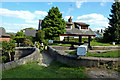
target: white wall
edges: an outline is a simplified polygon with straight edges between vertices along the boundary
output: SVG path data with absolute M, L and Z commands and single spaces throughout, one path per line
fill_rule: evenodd
M 60 41 L 63 41 L 64 39 L 64 37 L 69 37 L 67 36 L 60 36 Z M 70 37 L 79 38 L 78 36 L 68 36 Z

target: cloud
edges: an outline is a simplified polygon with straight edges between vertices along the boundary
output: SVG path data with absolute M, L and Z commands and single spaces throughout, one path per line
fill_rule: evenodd
M 51 2 L 49 3 L 48 4 L 48 5 L 52 5 L 54 3 Z
M 35 15 L 28 11 L 16 11 L 18 10 L 15 11 L 6 9 L 0 8 L 0 12 L 2 12 L 0 14 L 1 16 L 12 17 L 23 19 L 28 20 L 34 19 L 35 17 Z
M 80 0 L 82 1 L 78 0 L 80 1 L 76 1 L 76 7 L 79 8 L 81 7 L 82 3 L 86 2 L 86 0 Z
M 65 16 L 65 18 L 64 16 L 65 21 L 69 21 L 67 20 L 71 17 L 73 18 L 73 16 Z
M 89 24 L 93 26 L 98 26 L 104 28 L 108 27 L 109 26 L 108 21 L 108 19 L 102 15 L 101 14 L 93 13 L 94 14 L 90 14 L 79 16 L 77 18 L 77 22 L 84 22 Z
M 29 23 L 39 23 L 39 21 L 37 20 L 33 21 L 35 20 L 27 20 L 24 22 Z
M 36 17 L 36 18 L 40 19 L 45 17 L 45 15 L 46 17 L 48 13 L 45 11 L 35 11 L 34 13 Z
M 35 19 L 40 19 L 44 18 L 47 14 L 47 12 L 45 11 L 36 11 L 32 13 L 29 11 L 24 11 L 20 10 L 22 11 L 14 10 L 16 11 L 12 10 L 11 10 L 0 8 L 0 13 L 1 11 L 0 16 L 12 17 L 15 18 L 24 19 L 25 21 L 31 23 L 29 22 L 33 22 L 31 21 Z
M 34 29 L 38 28 L 38 24 L 34 25 L 28 24 L 22 24 L 10 23 L 3 23 L 2 26 L 3 24 L 6 30 L 6 32 L 14 32 L 15 33 L 21 30 L 22 29 L 24 29 L 29 27 L 36 28 Z M 14 27 L 11 27 L 12 26 Z
M 100 28 L 96 28 L 92 29 L 95 31 L 100 30 L 102 30 L 100 29 L 105 30 L 105 28 L 99 27 Z

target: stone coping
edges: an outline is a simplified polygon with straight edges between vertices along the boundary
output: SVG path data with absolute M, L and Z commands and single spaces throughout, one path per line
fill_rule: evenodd
M 55 47 L 51 46 L 48 46 L 48 50 L 49 54 L 53 56 L 55 59 L 56 57 L 56 60 L 66 64 L 70 66 L 79 66 L 94 67 L 102 67 L 100 66 L 107 68 L 109 66 L 113 66 L 114 68 L 118 67 L 120 60 L 120 58 L 110 58 L 96 57 L 83 56 L 71 55 L 67 53 L 64 52 L 64 50 L 57 50 L 53 48 Z
M 18 66 L 29 63 L 30 62 L 39 61 L 41 57 L 40 54 L 40 52 L 38 48 L 26 47 L 23 48 L 23 47 L 18 48 L 20 47 L 16 48 L 17 49 L 35 49 L 34 52 L 33 52 L 29 55 L 17 60 L 5 63 L 0 64 L 0 67 L 2 67 L 2 71 L 6 70 L 17 67 Z

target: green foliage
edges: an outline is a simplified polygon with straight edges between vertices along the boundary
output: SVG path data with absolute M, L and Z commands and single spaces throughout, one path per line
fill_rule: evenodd
M 30 36 L 26 36 L 25 38 L 31 40 L 34 44 L 35 40 L 35 37 Z
M 27 29 L 36 30 L 34 28 L 30 27 L 28 28 L 24 28 Z
M 12 37 L 9 37 L 14 40 L 15 38 L 15 34 L 14 33 L 10 33 L 8 34 Z
M 120 54 L 120 50 L 118 51 L 109 51 L 105 53 L 87 53 L 86 56 L 101 57 L 110 58 L 115 58 L 120 57 L 119 52 Z
M 52 7 L 52 9 L 50 9 L 47 16 L 45 17 L 44 22 L 42 26 L 42 30 L 46 31 L 45 32 L 45 38 L 48 39 L 54 39 L 54 37 L 59 37 L 59 34 L 64 34 L 65 30 L 65 26 L 66 26 L 64 19 L 62 19 L 62 15 L 59 10 L 58 7 L 54 8 L 56 7 Z
M 35 41 L 35 46 L 38 48 L 40 48 L 40 44 L 38 40 L 36 43 Z
M 103 39 L 107 42 L 111 42 L 116 41 L 117 43 L 120 42 L 120 3 L 119 2 L 115 2 L 114 4 L 113 2 L 111 13 L 113 14 L 110 14 L 111 19 L 110 17 L 109 19 L 109 23 L 110 27 L 109 25 L 108 28 L 106 28 L 104 32 L 105 32 L 104 35 Z
M 0 42 L 0 49 L 2 46 L 2 42 Z
M 11 56 L 12 54 L 15 50 L 15 40 L 10 40 L 9 42 L 5 41 L 2 42 L 2 54 L 5 55 L 5 53 L 8 53 L 10 62 L 12 58 Z
M 73 55 L 77 55 L 77 51 L 64 51 L 67 53 Z
M 19 32 L 17 32 L 15 36 L 15 39 L 17 43 L 23 43 L 25 39 L 25 34 L 21 31 Z
M 37 30 L 39 31 L 36 33 L 36 41 L 40 41 L 38 42 L 45 44 L 43 45 L 48 45 L 48 41 L 49 40 L 45 39 L 45 31 L 41 30 Z
M 100 43 L 104 42 L 103 37 L 96 37 L 91 39 L 93 40 L 92 41 L 98 42 L 102 42 Z
M 119 67 L 114 69 L 114 70 L 120 72 L 120 66 L 117 66 Z
M 2 63 L 6 63 L 8 60 L 8 56 L 4 56 L 6 55 L 2 56 Z
M 19 32 L 17 32 L 15 36 L 16 37 L 21 37 L 21 38 L 25 37 L 25 34 L 21 31 Z
M 69 37 L 69 42 L 79 42 L 79 38 Z M 84 41 L 88 41 L 88 38 L 82 38 L 82 43 L 84 43 Z M 68 37 L 66 37 L 65 36 L 64 41 L 68 41 Z
M 64 79 L 68 78 L 68 79 L 72 78 L 83 79 L 87 79 L 88 77 L 89 76 L 84 73 L 85 69 L 85 67 L 79 67 L 73 68 L 75 67 L 70 67 L 66 65 L 59 62 L 55 62 L 50 64 L 51 65 L 47 67 L 41 66 L 39 66 L 37 62 L 33 62 L 35 63 L 31 63 L 24 65 L 16 67 L 16 68 L 4 71 L 3 70 L 2 76 L 3 80 L 5 78 L 47 78 L 45 79 L 52 78 L 64 78 Z
M 120 57 L 119 52 L 120 54 L 120 50 L 118 51 L 108 51 L 104 53 L 91 53 L 87 52 L 85 56 L 100 57 L 111 58 L 116 58 Z M 72 55 L 76 55 L 77 53 L 77 51 L 64 51 L 67 53 Z
M 36 34 L 36 41 L 40 41 L 38 42 L 43 43 L 44 41 L 45 36 L 45 32 L 42 30 L 38 30 Z
M 24 47 L 30 47 L 28 46 L 33 47 L 33 44 L 31 40 L 26 38 L 23 43 L 24 43 Z
M 9 52 L 14 52 L 15 50 L 15 40 L 10 40 L 10 42 L 4 41 L 2 43 L 2 48 L 3 52 L 6 52 L 4 53 Z

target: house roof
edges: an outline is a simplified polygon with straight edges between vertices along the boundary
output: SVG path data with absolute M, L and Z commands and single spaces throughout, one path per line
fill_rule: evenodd
M 95 36 L 94 32 L 89 28 L 88 30 L 81 30 L 77 28 L 72 28 L 74 29 L 69 29 L 64 33 L 67 34 L 71 34 L 84 35 L 92 35 L 93 36 L 94 35 Z
M 84 25 L 88 26 L 90 25 L 85 23 L 79 22 L 66 22 L 66 24 L 71 25 L 69 24 L 74 25 L 72 24 Z
M 70 24 L 71 25 L 75 23 L 71 22 L 66 22 L 66 24 Z
M 90 25 L 82 22 L 74 22 L 74 24 L 84 25 L 88 26 Z
M 25 29 L 25 35 L 27 36 L 31 36 L 35 37 L 36 35 L 36 30 L 29 29 Z
M 6 33 L 5 29 L 2 27 L 0 27 L 0 37 L 10 37 L 10 35 Z

